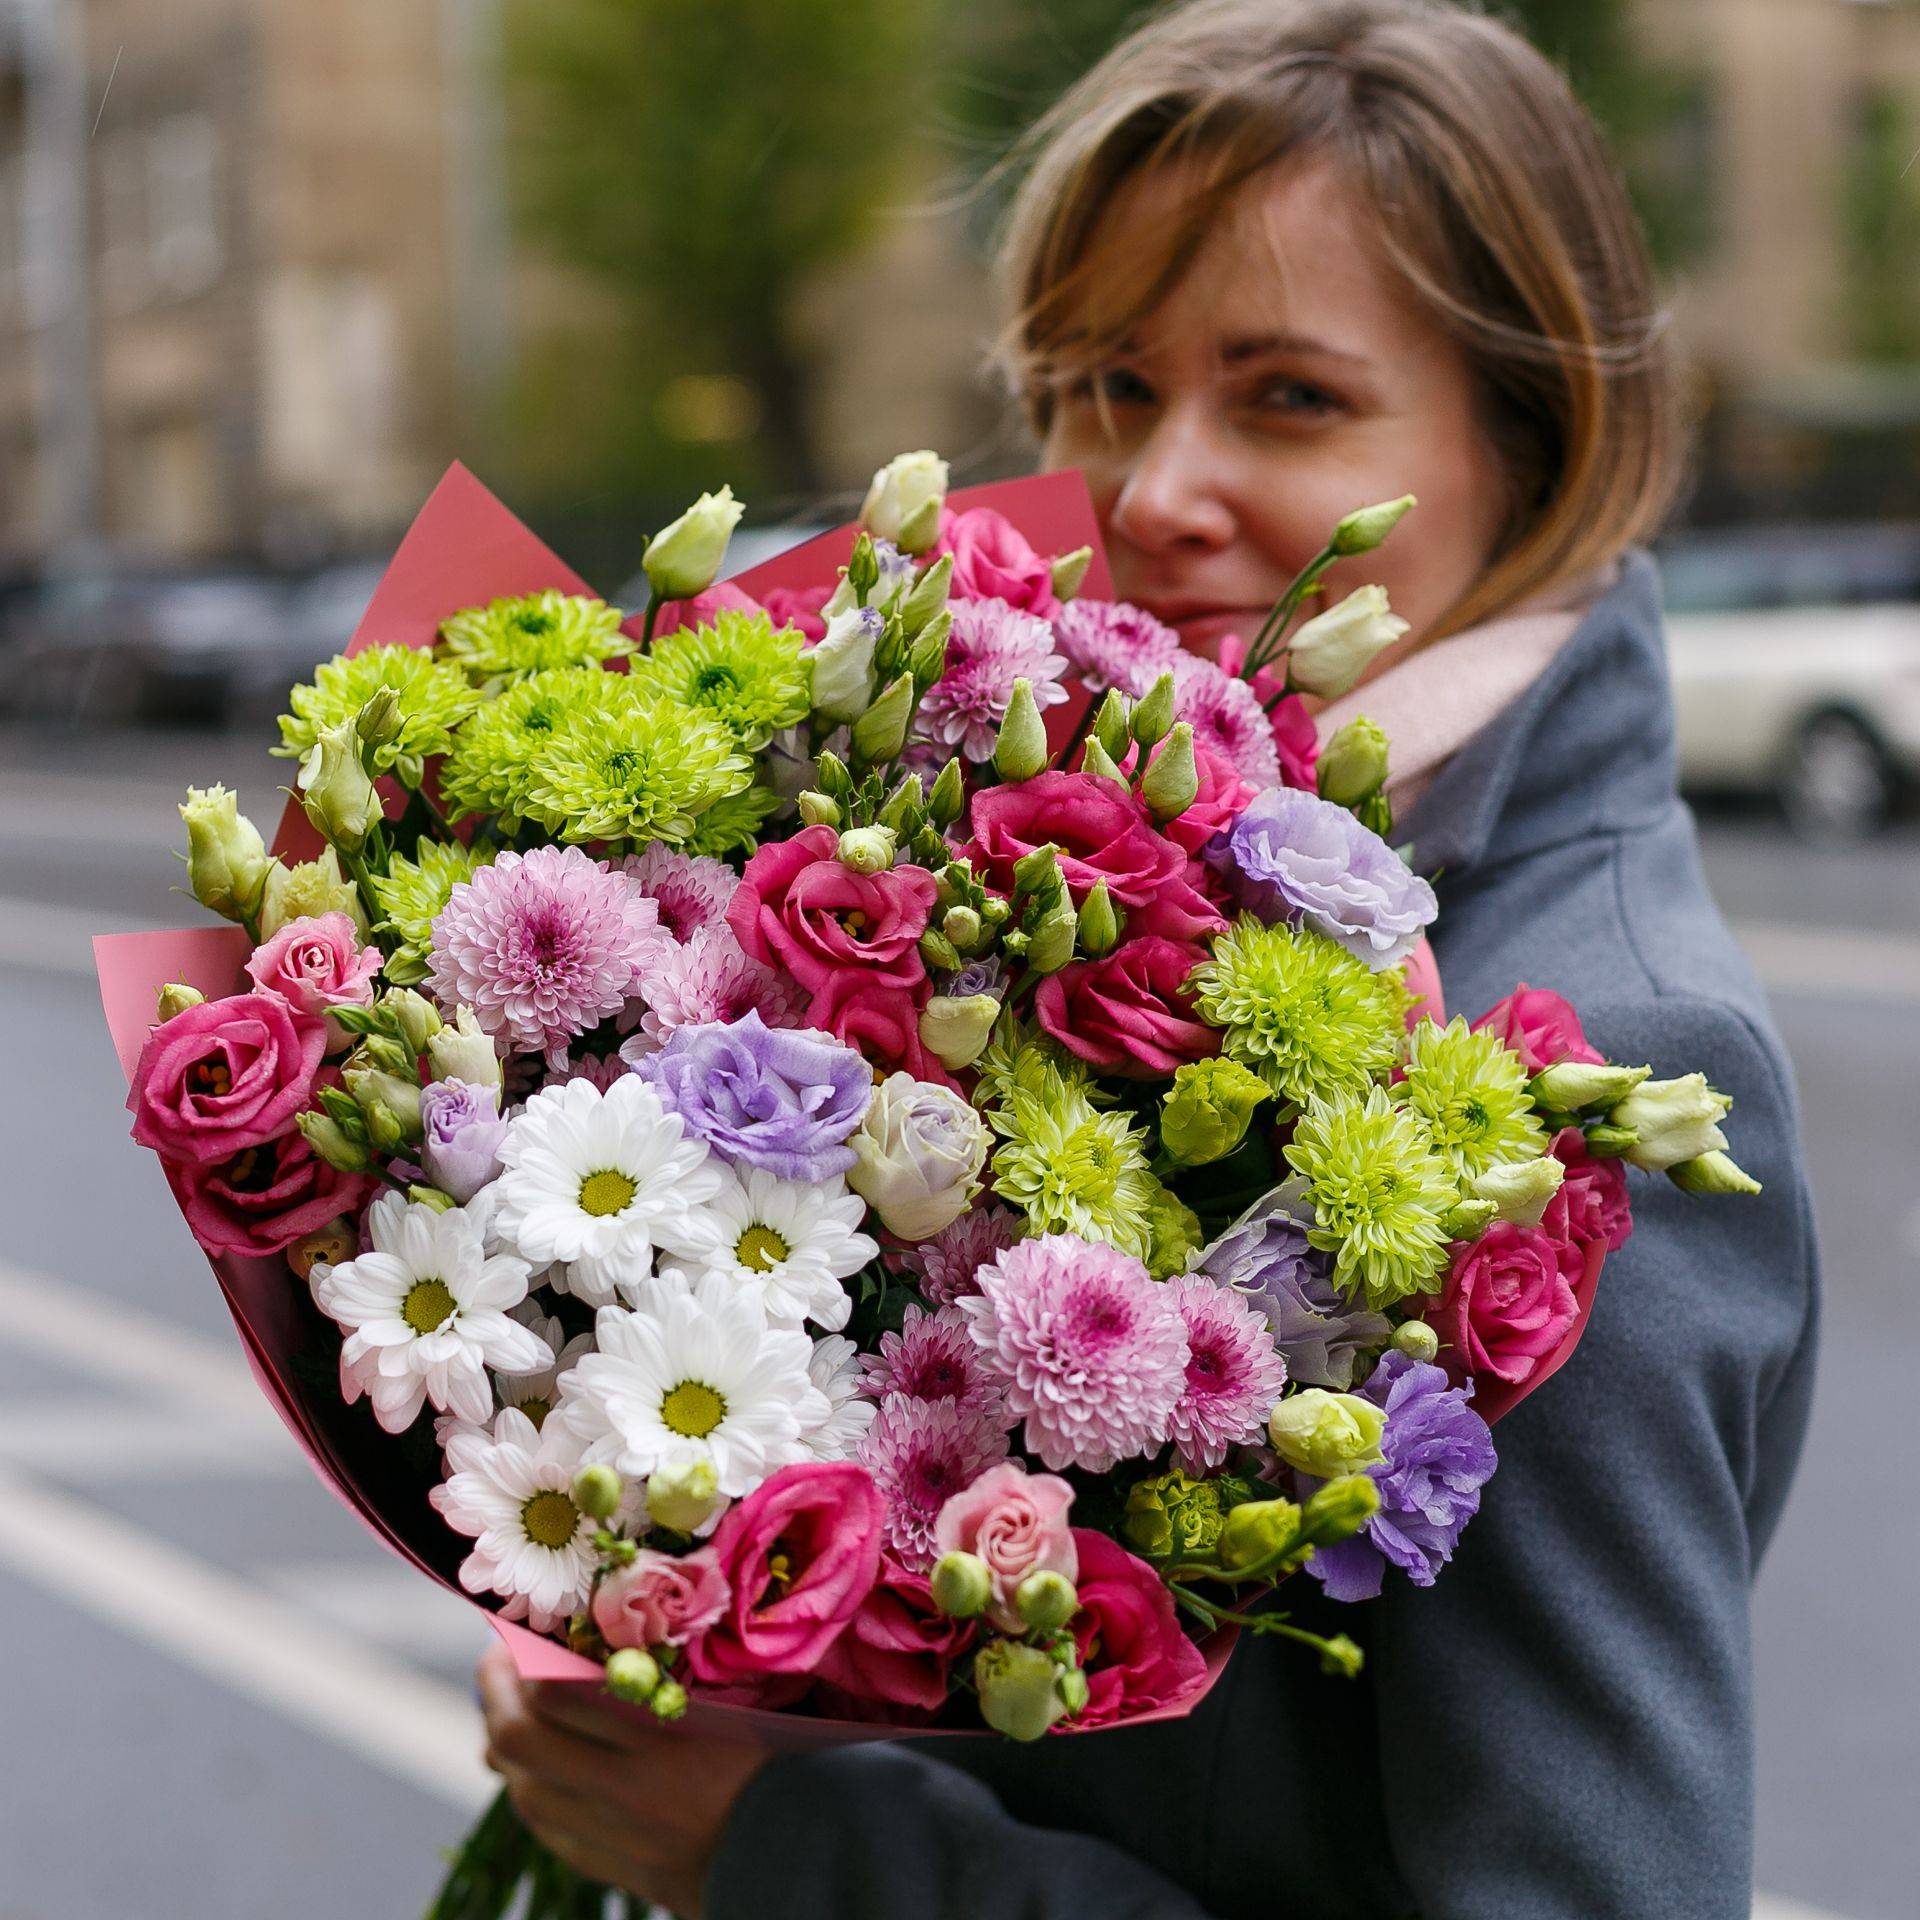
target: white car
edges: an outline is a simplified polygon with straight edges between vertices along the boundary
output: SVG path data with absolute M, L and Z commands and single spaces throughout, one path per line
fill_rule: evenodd
M 1815 835 L 1855 835 L 1876 830 L 1920 779 L 1920 529 L 1892 527 L 1772 528 L 1689 537 L 1661 555 L 1682 784 L 1695 791 L 1773 792 L 1798 828 Z

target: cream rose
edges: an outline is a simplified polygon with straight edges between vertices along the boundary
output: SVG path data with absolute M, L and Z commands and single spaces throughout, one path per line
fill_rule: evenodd
M 876 1088 L 861 1124 L 849 1141 L 857 1162 L 846 1177 L 849 1186 L 864 1197 L 890 1232 L 909 1241 L 927 1240 L 957 1219 L 977 1195 L 989 1145 L 986 1127 L 967 1101 L 955 1091 L 920 1081 L 906 1072 L 895 1072 Z

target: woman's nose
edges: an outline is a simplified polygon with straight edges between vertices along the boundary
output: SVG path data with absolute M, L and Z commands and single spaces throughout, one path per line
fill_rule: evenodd
M 1225 464 L 1221 450 L 1213 446 L 1203 421 L 1171 410 L 1160 417 L 1149 434 L 1135 446 L 1110 516 L 1111 529 L 1139 551 L 1157 553 L 1187 547 L 1213 549 L 1232 542 L 1237 521 L 1223 487 Z

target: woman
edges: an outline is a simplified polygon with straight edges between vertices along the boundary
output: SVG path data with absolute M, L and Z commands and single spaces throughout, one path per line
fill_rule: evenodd
M 497 1658 L 485 1667 L 493 1755 L 525 1816 L 583 1869 L 710 1919 L 1114 1915 L 1746 1916 L 1750 1899 L 1749 1583 L 1793 1472 L 1811 1388 L 1816 1266 L 1788 1070 L 1750 974 L 1709 902 L 1675 779 L 1657 589 L 1642 541 L 1668 511 L 1676 470 L 1672 391 L 1640 237 L 1593 128 L 1550 65 L 1498 23 L 1421 0 L 1202 0 L 1136 33 L 1048 116 L 1010 228 L 1011 359 L 1050 463 L 1087 470 L 1121 596 L 1150 606 L 1202 650 L 1246 634 L 1342 511 L 1409 490 L 1421 506 L 1335 589 L 1377 577 L 1412 630 L 1321 727 L 1362 706 L 1394 737 L 1402 834 L 1440 882 L 1439 956 L 1451 1005 L 1474 1013 L 1522 979 L 1566 992 L 1608 1056 L 1707 1075 L 1736 1098 L 1740 1156 L 1766 1190 L 1737 1208 L 1638 1183 L 1636 1235 L 1612 1260 L 1578 1360 L 1500 1428 L 1497 1489 L 1434 1589 L 1397 1585 L 1359 1611 L 1303 1604 L 1312 1626 L 1350 1629 L 1370 1654 L 1358 1683 L 1325 1677 L 1284 1643 L 1249 1643 L 1191 1720 L 1027 1749 L 981 1739 L 776 1757 L 663 1735 L 519 1685 Z

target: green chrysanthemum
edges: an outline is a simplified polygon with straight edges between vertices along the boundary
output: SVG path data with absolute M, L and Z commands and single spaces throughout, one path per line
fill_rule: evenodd
M 1363 1290 L 1368 1305 L 1379 1310 L 1414 1292 L 1438 1293 L 1448 1264 L 1448 1237 L 1443 1222 L 1459 1196 L 1446 1163 L 1434 1150 L 1419 1119 L 1375 1085 L 1363 1096 L 1345 1092 L 1309 1105 L 1284 1152 L 1288 1163 L 1306 1181 L 1316 1223 L 1307 1235 L 1311 1245 L 1335 1255 L 1334 1281 L 1345 1291 Z
M 1106 1243 L 1144 1261 L 1153 1246 L 1152 1216 L 1161 1187 L 1149 1170 L 1143 1134 L 1120 1112 L 1098 1112 L 1083 1092 L 1060 1075 L 1048 1073 L 1037 1090 L 1015 1086 L 1005 1104 L 989 1112 L 987 1121 L 1004 1140 L 993 1156 L 992 1169 L 997 1196 L 1024 1212 L 1035 1234 L 1063 1232 Z
M 493 814 L 510 830 L 523 815 L 532 763 L 557 732 L 588 711 L 618 704 L 627 693 L 623 676 L 588 667 L 557 668 L 531 676 L 484 703 L 458 731 L 440 770 L 440 792 L 450 815 Z
M 523 807 L 527 817 L 565 841 L 685 844 L 694 832 L 698 818 L 717 803 L 744 791 L 752 782 L 753 766 L 720 724 L 671 701 L 656 701 L 585 710 L 552 735 L 533 761 Z
M 691 853 L 723 858 L 733 852 L 751 852 L 758 843 L 760 827 L 779 804 L 779 796 L 770 789 L 756 785 L 717 801 L 699 816 L 687 845 Z
M 1199 1217 L 1170 1189 L 1156 1179 L 1147 1214 L 1149 1248 L 1145 1258 L 1151 1277 L 1162 1280 L 1187 1271 L 1191 1256 L 1198 1253 L 1206 1239 Z
M 1456 1017 L 1444 1029 L 1427 1019 L 1414 1026 L 1404 1080 L 1394 1090 L 1396 1098 L 1422 1119 L 1435 1149 L 1450 1166 L 1462 1191 L 1492 1166 L 1537 1159 L 1546 1151 L 1547 1135 L 1527 1091 L 1528 1074 L 1521 1060 L 1491 1031 L 1471 1032 L 1464 1019 Z
M 1190 983 L 1201 1018 L 1223 1031 L 1223 1051 L 1260 1075 L 1282 1097 L 1300 1103 L 1360 1087 L 1392 1070 L 1404 1030 L 1405 990 L 1398 971 L 1375 972 L 1327 937 L 1311 929 L 1264 925 L 1247 915 L 1215 940 L 1211 959 L 1195 970 Z
M 731 609 L 719 611 L 714 624 L 679 630 L 657 640 L 648 654 L 635 662 L 630 672 L 637 685 L 715 718 L 748 753 L 763 750 L 774 732 L 805 720 L 810 706 L 810 669 L 797 627 L 774 628 L 767 614 Z
M 378 690 L 391 686 L 399 699 L 400 725 L 396 737 L 380 749 L 375 759 L 380 769 L 404 762 L 403 770 L 416 780 L 421 762 L 448 749 L 451 732 L 478 705 L 480 697 L 457 670 L 440 662 L 426 649 L 395 645 L 369 647 L 351 655 L 340 655 L 319 667 L 312 682 L 294 687 L 288 700 L 292 711 L 279 717 L 282 745 L 272 750 L 281 757 L 302 758 L 310 751 L 320 730 L 353 718 Z
M 396 943 L 384 967 L 384 978 L 396 985 L 414 985 L 427 978 L 433 921 L 447 903 L 454 886 L 491 861 L 492 854 L 478 855 L 459 843 L 444 844 L 422 840 L 413 860 L 394 854 L 387 875 L 373 878 L 371 885 L 383 915 L 381 927 Z
M 496 690 L 503 684 L 560 667 L 596 667 L 629 651 L 630 642 L 620 629 L 621 612 L 598 599 L 550 590 L 530 595 L 495 599 L 484 606 L 466 609 L 449 617 L 439 628 L 444 656 L 467 674 L 474 684 Z

